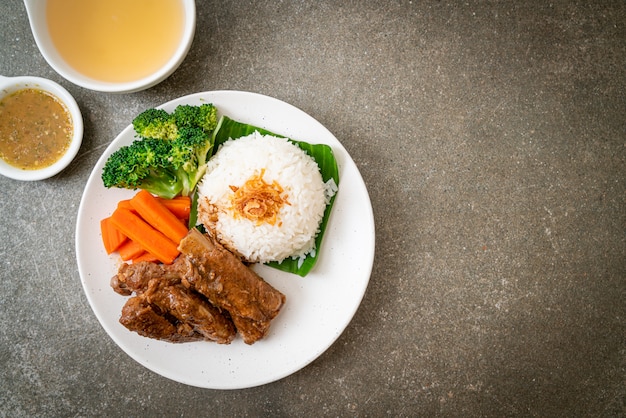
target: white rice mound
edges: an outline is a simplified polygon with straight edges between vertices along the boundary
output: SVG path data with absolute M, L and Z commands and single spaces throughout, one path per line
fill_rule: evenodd
M 205 174 L 199 185 L 198 219 L 225 247 L 238 254 L 246 261 L 254 263 L 258 262 L 281 261 L 289 257 L 303 260 L 306 255 L 315 251 L 315 240 L 327 203 L 336 190 L 334 183 L 325 184 L 315 160 L 299 147 L 286 139 L 254 132 L 248 136 L 226 141 L 210 160 Z M 241 216 L 236 216 L 232 208 L 231 197 L 234 193 L 230 186 L 240 187 L 252 177 L 262 172 L 264 181 L 270 185 L 275 181 L 282 187 L 288 204 L 283 204 L 278 213 L 278 218 L 274 225 L 267 222 L 258 223 Z

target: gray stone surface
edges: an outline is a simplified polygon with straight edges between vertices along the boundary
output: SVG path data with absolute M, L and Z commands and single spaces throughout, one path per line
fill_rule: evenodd
M 76 97 L 85 118 L 85 141 L 73 165 L 54 178 L 34 183 L 0 179 L 0 416 L 579 416 L 622 416 L 626 415 L 626 6 L 623 1 L 404 1 L 382 2 L 335 1 L 233 2 L 198 1 L 198 24 L 195 42 L 183 65 L 166 81 L 147 91 L 126 95 L 95 93 L 66 82 L 48 66 L 35 45 L 21 1 L 0 1 L 0 75 L 38 75 L 58 81 Z M 235 391 L 206 390 L 178 384 L 143 368 L 121 351 L 100 327 L 81 289 L 74 251 L 75 221 L 83 187 L 98 157 L 138 111 L 189 93 L 224 89 L 258 92 L 289 102 L 315 117 L 343 143 L 361 171 L 372 199 L 377 233 L 375 263 L 367 293 L 351 324 L 331 348 L 303 370 L 270 385 Z

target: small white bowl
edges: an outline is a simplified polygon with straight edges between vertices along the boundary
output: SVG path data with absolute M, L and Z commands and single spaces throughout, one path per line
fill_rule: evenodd
M 158 84 L 172 74 L 184 60 L 191 46 L 194 37 L 196 24 L 196 8 L 194 0 L 181 0 L 184 11 L 184 29 L 180 44 L 173 55 L 165 65 L 150 75 L 134 81 L 117 83 L 97 80 L 86 76 L 77 71 L 65 62 L 56 49 L 49 34 L 46 16 L 47 0 L 24 0 L 32 32 L 37 45 L 44 58 L 53 69 L 63 77 L 74 84 L 91 90 L 112 93 L 129 93 L 144 90 Z
M 71 142 L 65 154 L 57 161 L 53 164 L 44 168 L 31 170 L 27 170 L 16 167 L 9 164 L 0 157 L 0 175 L 17 180 L 28 181 L 32 181 L 45 179 L 54 176 L 67 167 L 77 154 L 81 146 L 83 135 L 83 119 L 78 105 L 72 95 L 64 88 L 55 82 L 44 78 L 31 76 L 9 77 L 0 76 L 0 100 L 9 95 L 17 91 L 25 89 L 37 89 L 48 92 L 56 97 L 65 105 L 71 116 L 73 131 Z

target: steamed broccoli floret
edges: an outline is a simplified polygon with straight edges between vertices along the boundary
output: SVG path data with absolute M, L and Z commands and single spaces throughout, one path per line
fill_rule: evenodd
M 115 187 L 131 189 L 145 189 L 156 195 L 167 198 L 172 198 L 179 195 L 189 196 L 206 171 L 207 157 L 213 146 L 213 131 L 217 125 L 217 110 L 212 104 L 203 104 L 198 106 L 184 105 L 178 106 L 172 114 L 164 110 L 153 108 L 145 110 L 133 120 L 133 126 L 138 137 L 132 144 L 120 148 L 108 158 L 101 177 L 106 188 Z
M 214 105 L 206 103 L 198 106 L 188 105 L 179 105 L 174 111 L 172 115 L 179 129 L 185 127 L 194 127 L 203 129 L 206 133 L 210 133 L 217 127 L 217 110 Z
M 177 137 L 178 127 L 176 123 L 175 118 L 166 111 L 162 109 L 150 108 L 141 113 L 135 117 L 132 123 L 135 131 L 140 137 L 147 138 L 167 139 L 172 140 Z
M 106 188 L 114 187 L 132 189 L 145 189 L 156 195 L 167 198 L 173 198 L 182 192 L 184 184 L 184 179 L 179 172 L 169 161 L 172 148 L 171 141 L 155 139 L 141 139 L 120 148 L 109 157 L 103 169 L 102 176 L 103 182 Z
M 172 147 L 169 161 L 176 168 L 183 171 L 185 179 L 183 189 L 183 194 L 187 193 L 193 189 L 205 173 L 207 164 L 207 156 L 213 145 L 212 137 L 199 127 L 182 127 L 176 140 L 172 141 Z

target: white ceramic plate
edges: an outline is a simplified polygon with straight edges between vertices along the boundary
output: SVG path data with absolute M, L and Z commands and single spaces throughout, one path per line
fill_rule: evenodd
M 160 106 L 171 112 L 178 104 L 214 103 L 219 113 L 297 140 L 331 145 L 338 163 L 340 180 L 339 189 L 324 238 L 320 255 L 314 269 L 304 278 L 260 265 L 253 267 L 264 279 L 286 295 L 286 304 L 272 323 L 269 334 L 262 340 L 252 345 L 246 345 L 239 336 L 230 345 L 202 342 L 175 344 L 149 339 L 129 331 L 118 322 L 122 308 L 127 298 L 114 293 L 109 284 L 110 278 L 116 273 L 119 262 L 116 257 L 107 255 L 101 242 L 99 221 L 112 213 L 118 201 L 132 196 L 134 191 L 104 188 L 101 179 L 102 169 L 109 155 L 116 149 L 133 141 L 134 135 L 131 124 L 112 142 L 98 161 L 89 178 L 80 204 L 76 228 L 76 250 L 79 271 L 84 291 L 96 316 L 108 334 L 128 355 L 147 368 L 167 378 L 193 386 L 216 389 L 233 389 L 253 387 L 275 381 L 296 372 L 314 360 L 330 347 L 348 325 L 360 304 L 369 281 L 374 258 L 375 236 L 372 207 L 364 182 L 355 164 L 339 141 L 322 125 L 304 112 L 282 101 L 258 94 L 233 91 L 214 91 L 194 94 L 177 99 Z

